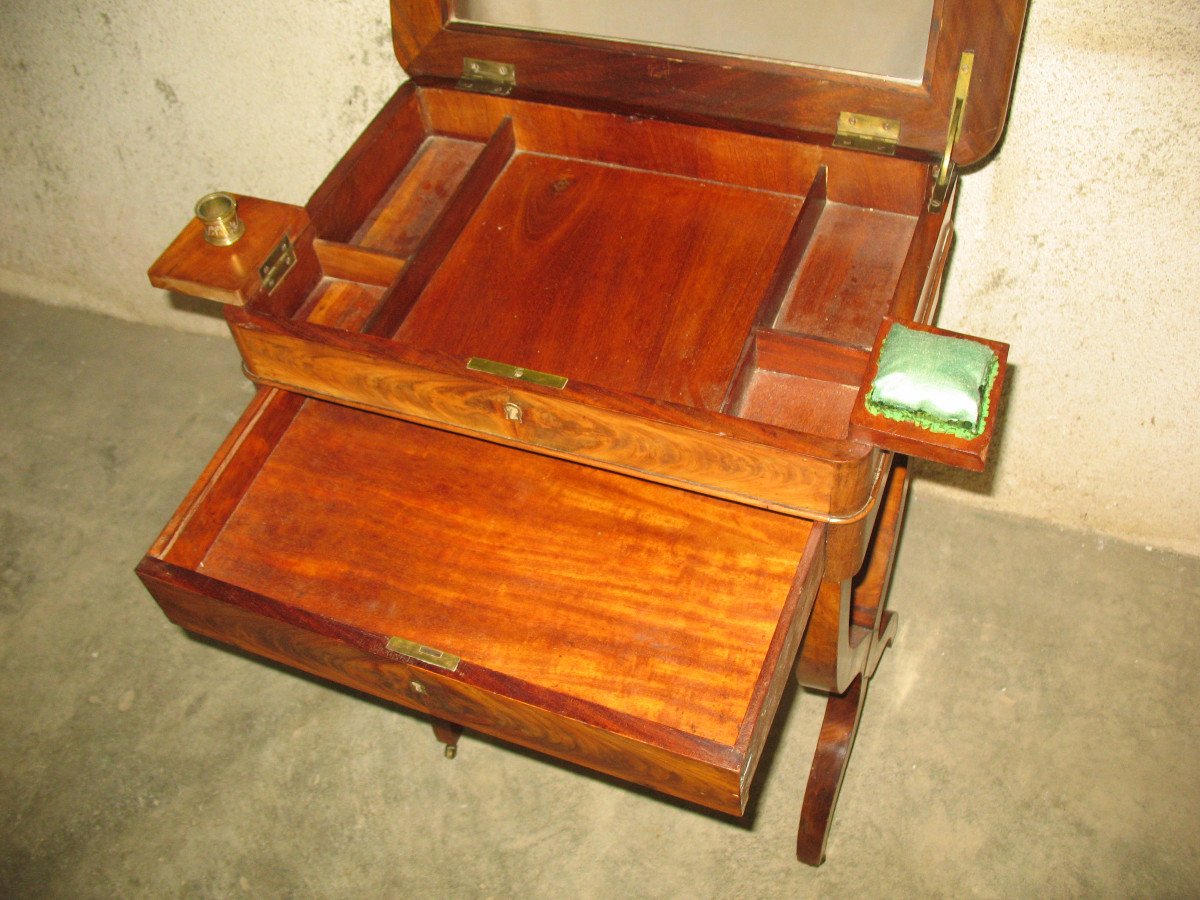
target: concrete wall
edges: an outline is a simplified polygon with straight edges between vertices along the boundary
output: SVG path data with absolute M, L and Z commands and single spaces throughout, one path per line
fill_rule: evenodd
M 1191 132 L 1200 124 L 1200 7 L 1188 0 L 1143 4 L 1128 0 L 1083 0 L 1073 4 L 1033 3 L 1006 142 L 988 166 L 964 177 L 957 244 L 946 287 L 941 325 L 1012 342 L 1015 374 L 995 464 L 981 477 L 925 466 L 926 481 L 969 502 L 1200 553 L 1200 467 L 1196 462 L 1200 335 L 1194 297 L 1198 276 L 1200 145 Z M 391 52 L 385 0 L 289 4 L 257 0 L 233 4 L 131 0 L 13 0 L 1 5 L 0 194 L 0 290 L 190 330 L 220 331 L 219 319 L 149 287 L 143 271 L 188 218 L 193 199 L 211 189 L 227 189 L 301 204 L 402 77 Z

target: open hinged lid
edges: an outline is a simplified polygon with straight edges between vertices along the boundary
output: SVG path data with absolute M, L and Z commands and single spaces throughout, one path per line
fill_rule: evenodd
M 678 121 L 718 124 L 761 133 L 837 136 L 842 142 L 883 142 L 887 152 L 942 156 L 956 118 L 962 118 L 951 156 L 958 166 L 976 162 L 993 150 L 1003 130 L 1027 0 L 891 0 L 881 3 L 847 0 L 834 4 L 805 0 L 769 0 L 746 5 L 720 0 L 698 4 L 666 0 L 650 5 L 638 0 L 595 2 L 532 0 L 391 0 L 395 50 L 400 63 L 417 84 L 473 83 L 525 99 L 547 99 Z
M 656 37 L 630 18 L 622 23 L 623 43 L 461 22 L 436 0 L 393 0 L 397 53 L 411 75 L 302 209 L 242 197 L 246 238 L 231 247 L 206 245 L 193 222 L 150 270 L 154 284 L 223 300 L 249 376 L 258 382 L 448 430 L 816 520 L 847 524 L 869 515 L 888 470 L 886 451 L 911 453 L 975 469 L 983 467 L 992 430 L 975 433 L 1003 384 L 1003 371 L 978 385 L 970 434 L 944 432 L 871 392 L 883 412 L 861 412 L 885 349 L 884 323 L 931 325 L 951 239 L 955 178 L 939 156 L 964 120 L 954 159 L 968 163 L 988 151 L 1001 131 L 1025 0 L 967 4 L 949 0 L 891 0 L 925 10 L 922 28 L 933 40 L 907 59 L 915 79 L 904 81 L 905 52 L 875 75 L 848 74 L 843 67 L 876 65 L 844 56 L 820 56 L 820 65 L 766 61 L 745 54 L 785 56 L 792 51 L 741 43 L 739 57 L 632 42 Z M 891 151 L 839 132 L 840 120 L 867 120 L 893 115 Z M 473 16 L 506 16 L 514 0 L 458 0 Z M 812 41 L 792 54 L 803 57 L 826 46 Z M 817 9 L 811 0 L 797 0 L 786 9 Z

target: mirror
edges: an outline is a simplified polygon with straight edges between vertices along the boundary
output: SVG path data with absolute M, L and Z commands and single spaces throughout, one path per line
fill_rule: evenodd
M 626 41 L 666 47 L 692 49 L 818 66 L 915 82 L 922 80 L 935 0 L 845 0 L 835 3 L 812 0 L 622 0 L 456 0 L 455 17 L 458 21 Z

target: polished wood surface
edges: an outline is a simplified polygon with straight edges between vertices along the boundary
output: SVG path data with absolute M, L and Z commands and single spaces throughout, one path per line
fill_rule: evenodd
M 877 454 L 870 445 L 793 432 L 742 419 L 622 395 L 574 382 L 559 391 L 465 370 L 464 360 L 413 351 L 384 340 L 352 340 L 307 323 L 277 322 L 232 309 L 226 313 L 246 362 L 247 374 L 260 384 L 291 389 L 298 383 L 313 395 L 349 405 L 537 451 L 795 515 L 854 519 L 864 516 L 878 476 Z M 505 404 L 516 404 L 520 418 L 510 419 Z
M 454 248 L 477 209 L 514 154 L 516 147 L 512 121 L 506 118 L 497 127 L 465 173 L 455 177 L 453 190 L 446 184 L 441 188 L 447 195 L 438 213 L 421 236 L 405 269 L 379 308 L 362 329 L 368 334 L 391 336 L 407 316 L 434 274 Z
M 689 801 L 735 815 L 745 810 L 747 777 L 757 760 L 686 734 L 653 726 L 463 663 L 452 677 L 386 650 L 384 639 L 316 620 L 299 627 L 288 620 L 288 610 L 277 602 L 148 556 L 138 567 L 138 575 L 171 621 L 187 630 L 409 708 Z
M 528 152 L 578 159 L 798 196 L 806 194 L 823 166 L 832 174 L 827 186 L 829 201 L 915 216 L 927 205 L 929 168 L 919 162 L 800 141 L 747 134 L 714 127 L 697 126 L 518 99 L 429 87 L 417 92 L 421 108 L 432 130 L 480 141 L 486 140 L 504 118 L 512 118 L 519 147 Z
M 964 50 L 977 51 L 970 97 L 954 159 L 962 165 L 987 156 L 1002 134 L 1028 0 L 937 0 L 924 79 L 919 85 L 819 68 L 692 51 L 450 22 L 443 0 L 391 0 L 394 46 L 401 65 L 418 84 L 450 84 L 460 79 L 464 57 L 502 61 L 516 66 L 516 95 L 682 121 L 721 123 L 722 127 L 830 139 L 842 110 L 899 119 L 901 125 L 899 143 L 928 159 L 944 149 L 960 57 Z
M 403 257 L 411 255 L 419 244 L 421 238 L 435 221 L 483 149 L 483 143 L 431 135 L 425 141 L 393 185 L 359 227 L 351 243 Z
M 186 626 L 220 637 L 223 626 L 195 624 L 213 615 L 236 627 L 237 643 L 314 671 L 314 650 L 293 661 L 278 639 L 243 635 L 260 627 L 226 610 L 207 609 L 203 597 L 279 621 L 294 631 L 319 634 L 375 652 L 392 635 L 460 656 L 465 669 L 430 682 L 453 694 L 458 673 L 494 673 L 521 704 L 545 702 L 548 712 L 586 707 L 606 726 L 685 758 L 697 746 L 705 766 L 720 768 L 736 789 L 717 805 L 744 804 L 755 758 L 799 645 L 821 574 L 822 529 L 809 522 L 371 415 L 277 391 L 259 395 L 154 549 L 142 573 L 162 603 L 161 581 L 192 594 Z M 436 706 L 437 691 L 430 687 L 423 708 L 476 728 L 481 723 Z M 181 600 L 172 593 L 165 603 L 177 613 Z
M 643 482 L 315 402 L 301 410 L 201 563 L 205 573 L 260 593 L 294 597 L 295 607 L 376 633 L 403 636 L 517 678 L 713 740 L 733 743 L 748 697 L 813 527 L 810 523 L 686 495 Z M 682 601 L 703 596 L 703 604 Z
M 462 357 L 481 357 L 557 374 L 613 390 L 710 410 L 719 406 L 776 259 L 801 203 L 794 197 L 609 166 L 525 153 L 515 158 L 495 185 L 453 250 L 395 336 L 397 341 Z
M 304 208 L 243 195 L 234 195 L 237 202 L 237 214 L 246 227 L 243 236 L 231 246 L 215 246 L 204 240 L 202 223 L 194 215 L 175 239 L 148 270 L 149 279 L 155 287 L 240 306 L 247 304 L 261 289 L 262 285 L 258 270 L 286 234 L 294 243 L 308 224 L 308 216 Z
M 839 204 L 829 204 L 824 209 L 806 255 L 799 267 L 795 284 L 773 325 L 778 330 L 820 336 L 832 341 L 869 350 L 872 346 L 880 319 L 888 313 L 916 224 L 915 217 Z

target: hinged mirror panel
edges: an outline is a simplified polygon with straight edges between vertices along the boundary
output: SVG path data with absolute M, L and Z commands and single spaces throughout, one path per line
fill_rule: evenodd
M 843 0 L 837 4 L 812 0 L 759 0 L 751 5 L 741 0 L 606 0 L 456 0 L 453 17 L 460 21 L 703 51 L 818 66 L 918 83 L 923 78 L 934 7 L 934 0 Z

